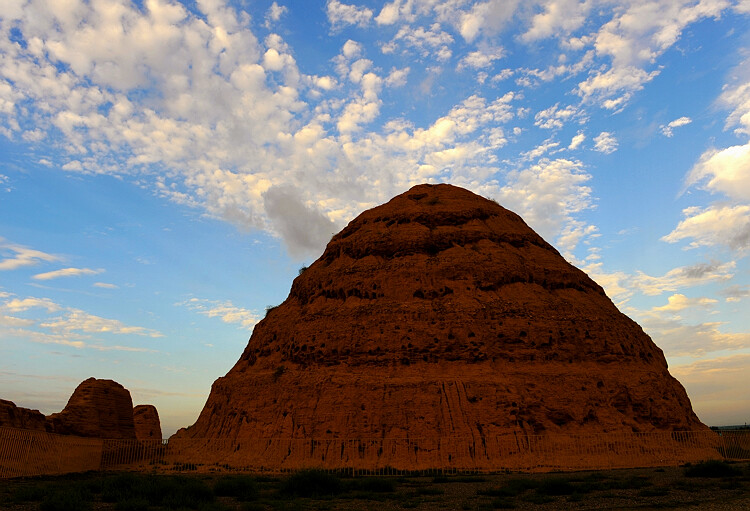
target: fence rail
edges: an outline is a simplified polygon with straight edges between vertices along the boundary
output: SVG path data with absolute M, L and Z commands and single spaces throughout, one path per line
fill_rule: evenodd
M 465 437 L 353 439 L 250 438 L 244 439 L 105 440 L 58 435 L 37 431 L 0 428 L 0 478 L 101 470 L 194 471 L 244 471 L 280 473 L 310 467 L 356 474 L 394 474 L 408 472 L 435 472 L 439 473 L 517 471 L 564 471 L 676 465 L 710 459 L 750 460 L 750 431 L 620 433 L 581 435 L 526 435 L 521 433 L 494 437 Z

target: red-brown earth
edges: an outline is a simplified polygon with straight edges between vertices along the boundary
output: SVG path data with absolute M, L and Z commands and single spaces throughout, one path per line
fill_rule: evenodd
M 0 427 L 5 427 L 36 430 L 42 431 L 46 431 L 46 419 L 44 415 L 37 410 L 33 410 L 16 406 L 12 401 L 0 399 Z
M 76 388 L 65 407 L 61 412 L 50 415 L 47 419 L 52 431 L 59 434 L 112 439 L 136 439 L 133 415 L 133 405 L 129 391 L 115 381 L 91 378 L 85 380 Z
M 322 256 L 294 280 L 288 298 L 258 323 L 241 357 L 225 377 L 217 379 L 199 419 L 190 429 L 178 431 L 177 438 L 255 439 L 260 438 L 416 439 L 455 438 L 487 439 L 505 435 L 583 434 L 707 430 L 693 412 L 685 389 L 669 374 L 663 353 L 636 323 L 620 312 L 597 283 L 569 263 L 518 216 L 492 201 L 452 185 L 420 185 L 357 217 L 330 241 Z
M 158 412 L 154 405 L 136 405 L 133 410 L 133 415 L 136 439 L 141 440 L 147 440 L 162 439 L 162 434 Z

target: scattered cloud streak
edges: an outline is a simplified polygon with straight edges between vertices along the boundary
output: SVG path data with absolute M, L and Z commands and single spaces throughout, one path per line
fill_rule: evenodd
M 608 132 L 602 132 L 594 138 L 594 150 L 607 154 L 611 154 L 613 152 L 617 150 L 618 144 L 617 140 L 612 133 Z
M 750 205 L 735 205 L 735 206 L 715 204 L 705 208 L 695 207 L 686 208 L 683 212 L 684 219 L 672 231 L 661 239 L 672 244 L 685 239 L 693 240 L 689 243 L 688 248 L 696 248 L 704 246 L 724 246 L 741 253 L 745 253 L 750 247 Z
M 155 350 L 146 348 L 107 344 L 100 341 L 92 342 L 88 334 L 103 334 L 143 336 L 153 338 L 161 338 L 163 334 L 155 330 L 142 327 L 127 325 L 118 320 L 101 317 L 76 308 L 65 307 L 47 298 L 23 297 L 22 299 L 8 294 L 0 304 L 0 332 L 9 338 L 17 337 L 44 344 L 56 344 L 78 348 L 87 348 L 103 351 L 123 351 L 146 352 Z M 28 313 L 26 317 L 11 316 L 3 314 L 5 312 L 16 314 Z
M 672 137 L 674 128 L 684 126 L 689 124 L 693 121 L 688 117 L 683 116 L 670 122 L 666 125 L 659 126 L 662 134 L 668 137 Z
M 684 218 L 673 231 L 661 239 L 670 243 L 690 239 L 688 247 L 721 246 L 727 247 L 741 257 L 746 255 L 750 246 L 750 138 L 743 144 L 720 148 L 712 148 L 705 151 L 686 177 L 686 189 L 699 186 L 713 194 L 720 194 L 725 198 L 706 207 L 693 206 L 683 210 Z M 736 134 L 741 137 L 750 137 L 750 60 L 746 57 L 732 73 L 733 81 L 725 85 L 724 91 L 719 98 L 719 104 L 730 110 L 726 124 L 727 128 L 733 127 Z
M 236 306 L 228 301 L 216 301 L 194 298 L 192 298 L 184 302 L 178 304 L 186 307 L 198 313 L 212 318 L 217 317 L 226 323 L 239 323 L 243 328 L 252 329 L 261 318 L 256 312 Z
M 747 418 L 750 413 L 750 398 L 745 394 L 738 394 L 737 388 L 747 388 L 750 384 L 750 372 L 746 371 L 750 363 L 750 353 L 738 353 L 732 355 L 710 358 L 689 363 L 670 367 L 670 371 L 686 388 L 690 396 L 694 409 L 705 423 L 712 425 L 740 425 L 747 422 Z
M 328 19 L 334 29 L 341 28 L 348 25 L 354 25 L 365 26 L 373 19 L 373 11 L 368 8 L 343 3 L 336 0 L 328 0 L 326 7 Z
M 709 263 L 701 263 L 675 268 L 660 276 L 651 276 L 639 271 L 632 280 L 631 284 L 633 288 L 648 296 L 655 296 L 667 292 L 672 292 L 677 290 L 709 283 L 727 281 L 731 279 L 736 265 L 733 261 L 726 263 L 713 261 Z
M 675 294 L 668 297 L 668 303 L 662 306 L 658 306 L 651 309 L 654 312 L 664 312 L 675 313 L 694 307 L 709 308 L 718 302 L 717 300 L 703 297 L 699 298 L 689 298 L 683 294 Z
M 381 118 L 385 97 L 393 87 L 403 87 L 416 70 L 381 70 L 359 42 L 349 40 L 331 62 L 336 73 L 305 74 L 282 36 L 272 32 L 261 39 L 251 28 L 248 15 L 218 2 L 199 2 L 194 12 L 177 3 L 147 2 L 143 8 L 122 4 L 117 17 L 107 16 L 108 2 L 77 4 L 75 9 L 50 8 L 41 0 L 6 9 L 0 32 L 0 102 L 5 136 L 59 147 L 67 158 L 58 165 L 69 172 L 137 175 L 163 196 L 248 229 L 266 229 L 281 237 L 293 254 L 310 256 L 322 249 L 328 224 L 339 226 L 360 211 L 418 182 L 451 180 L 480 192 L 488 176 L 504 171 L 497 150 L 508 143 L 506 124 L 512 119 L 511 110 L 494 116 L 494 99 L 477 94 L 460 99 L 451 109 L 419 126 L 408 126 L 395 117 Z M 658 73 L 652 63 L 679 39 L 682 29 L 693 22 L 722 14 L 722 2 L 679 2 L 627 3 L 608 12 L 606 4 L 597 12 L 592 2 L 543 1 L 538 9 L 525 9 L 520 2 L 401 0 L 387 3 L 377 12 L 355 3 L 328 0 L 324 11 L 332 30 L 369 30 L 390 26 L 393 35 L 382 43 L 382 51 L 416 56 L 427 73 L 419 78 L 425 87 L 431 87 L 453 59 L 458 71 L 478 71 L 477 80 L 487 80 L 507 51 L 496 40 L 510 26 L 527 26 L 519 41 L 529 45 L 553 38 L 566 58 L 548 68 L 515 70 L 522 87 L 561 76 L 579 77 L 571 85 L 584 102 L 581 106 L 557 104 L 535 115 L 538 128 L 557 131 L 572 121 L 583 122 L 589 103 L 616 110 Z M 0 261 L 2 270 L 56 259 L 48 254 L 26 252 Z M 301 236 L 291 212 L 306 210 L 317 220 L 309 236 Z M 266 30 L 282 20 L 290 7 L 274 2 L 264 14 Z M 618 143 L 609 131 L 594 137 L 594 149 L 610 155 Z M 287 213 L 277 207 L 280 194 L 296 203 Z M 541 151 L 519 151 L 520 159 L 545 157 Z M 585 139 L 582 132 L 570 141 L 569 150 L 578 149 Z M 501 97 L 524 98 L 520 91 L 507 91 Z M 453 57 L 458 44 L 469 45 L 460 57 Z M 475 103 L 487 104 L 489 112 L 473 109 Z M 727 92 L 726 100 L 735 104 L 740 100 Z M 561 231 L 577 228 L 572 224 L 560 224 Z
M 96 270 L 87 268 L 65 268 L 34 275 L 31 277 L 36 280 L 43 280 L 43 281 L 55 279 L 63 277 L 74 277 L 86 275 L 95 275 L 105 272 L 101 269 Z
M 0 267 L 0 271 L 14 270 L 28 266 L 34 266 L 43 262 L 57 262 L 61 261 L 61 257 L 32 249 L 19 245 L 8 242 L 2 238 L 0 238 Z

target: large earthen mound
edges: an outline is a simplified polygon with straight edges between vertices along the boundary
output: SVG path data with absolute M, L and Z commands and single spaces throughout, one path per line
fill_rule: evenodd
M 0 427 L 4 427 L 45 431 L 46 429 L 46 419 L 44 415 L 37 410 L 33 410 L 16 406 L 12 401 L 0 399 Z
M 115 381 L 90 378 L 81 383 L 75 390 L 64 409 L 60 412 L 47 417 L 47 421 L 53 431 L 59 434 L 112 439 L 136 439 L 133 415 L 133 405 L 129 391 Z
M 694 414 L 684 389 L 668 372 L 664 355 L 643 330 L 614 306 L 601 287 L 572 265 L 514 214 L 492 201 L 451 185 L 420 185 L 380 206 L 362 213 L 330 241 L 323 255 L 295 279 L 288 298 L 257 325 L 241 358 L 225 377 L 217 379 L 197 423 L 177 437 L 234 439 L 283 438 L 309 439 L 470 438 L 475 442 L 506 435 L 597 434 L 707 429 Z
M 133 415 L 135 430 L 135 435 L 138 440 L 153 440 L 162 438 L 162 434 L 158 412 L 154 405 L 136 405 L 133 410 Z

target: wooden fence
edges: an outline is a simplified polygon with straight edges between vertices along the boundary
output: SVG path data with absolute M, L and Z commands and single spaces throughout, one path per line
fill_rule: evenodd
M 534 435 L 514 434 L 489 438 L 481 437 L 469 438 L 299 439 L 292 438 L 240 439 L 109 440 L 57 435 L 38 431 L 0 428 L 0 478 L 105 470 L 177 471 L 243 471 L 281 473 L 308 467 L 353 474 L 450 473 L 485 473 L 503 471 L 533 472 L 591 470 L 654 466 L 670 466 L 710 459 L 750 460 L 750 431 L 621 433 L 586 435 Z

